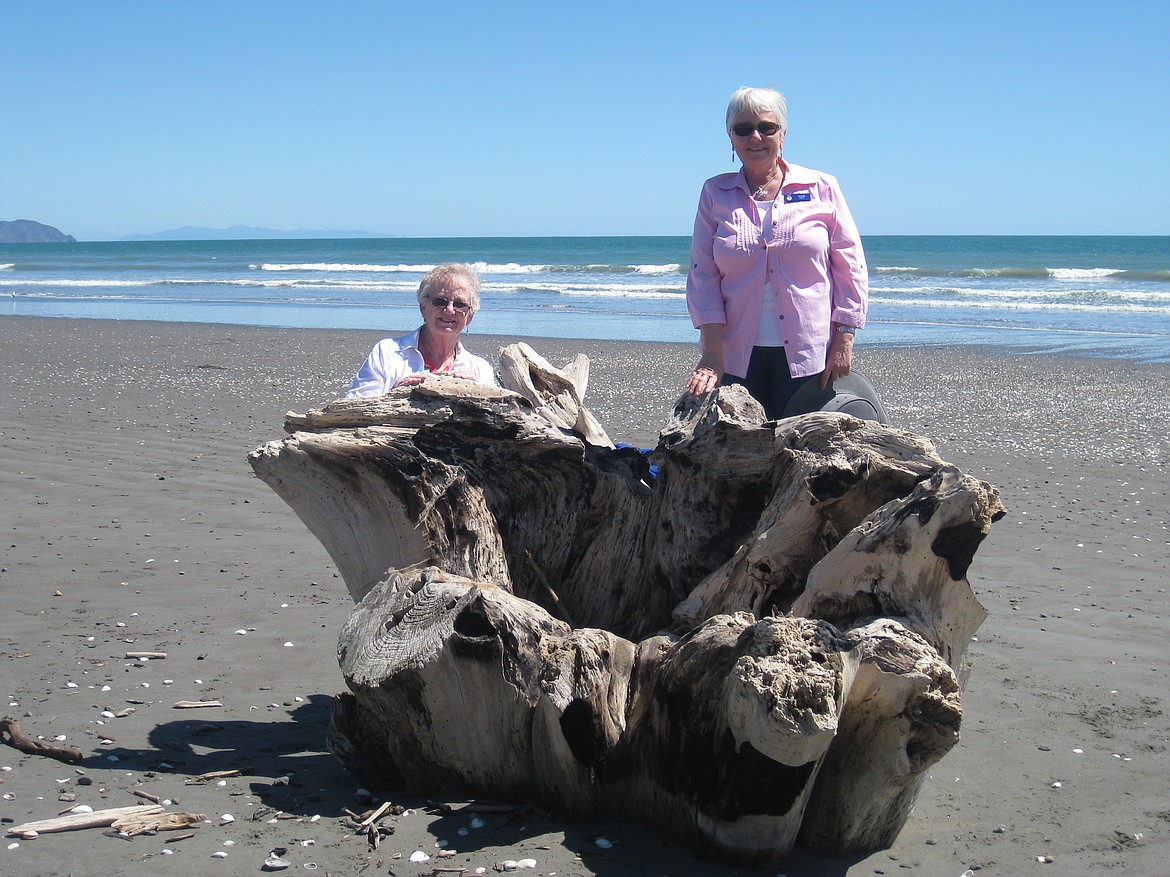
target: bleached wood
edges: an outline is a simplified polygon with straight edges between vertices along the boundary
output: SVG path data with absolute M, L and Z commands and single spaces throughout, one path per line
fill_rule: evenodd
M 105 809 L 82 813 L 75 813 L 43 820 L 33 821 L 10 827 L 5 830 L 8 835 L 21 836 L 31 832 L 43 834 L 109 826 L 119 819 L 134 816 L 149 816 L 162 813 L 165 807 L 155 804 L 140 804 L 130 806 Z
M 394 576 L 375 588 L 354 611 L 339 640 L 341 665 L 355 703 L 334 714 L 330 747 L 352 769 L 400 779 L 421 793 L 443 790 L 497 797 L 538 795 L 580 816 L 619 815 L 648 818 L 681 835 L 697 829 L 708 844 L 743 861 L 772 862 L 786 855 L 795 839 L 819 762 L 833 741 L 845 689 L 842 677 L 850 644 L 828 625 L 806 619 L 770 618 L 757 621 L 747 613 L 711 618 L 686 637 L 662 636 L 638 645 L 596 628 L 572 630 L 526 600 L 430 568 Z M 380 716 L 351 728 L 346 715 Z
M 861 616 L 877 615 L 905 617 L 913 630 L 923 636 L 953 668 L 958 669 L 970 640 L 988 614 L 975 597 L 965 576 L 976 550 L 1004 509 L 996 489 L 947 465 L 914 487 L 908 496 L 890 501 L 844 536 L 810 572 L 805 590 L 791 607 L 794 614 L 824 619 L 842 626 Z
M 111 823 L 111 828 L 130 836 L 154 832 L 180 830 L 203 822 L 206 818 L 205 814 L 182 812 L 166 812 L 164 813 L 143 815 L 135 813 L 120 818 Z
M 950 667 L 927 642 L 894 618 L 872 619 L 846 632 L 852 669 L 837 735 L 823 761 L 802 825 L 800 839 L 806 847 L 836 854 L 890 847 L 910 814 L 927 770 L 958 742 L 962 715 L 958 682 Z
M 619 814 L 652 822 L 722 857 L 761 865 L 779 862 L 796 842 L 839 853 L 889 844 L 903 826 L 926 770 L 955 743 L 961 718 L 954 668 L 984 614 L 964 577 L 973 554 L 1002 509 L 996 489 L 945 464 L 929 441 L 904 430 L 821 412 L 771 423 L 742 387 L 727 387 L 702 398 L 682 397 L 651 458 L 659 473 L 651 478 L 639 453 L 612 449 L 591 432 L 582 399 L 588 378 L 587 360 L 555 370 L 524 344 L 504 350 L 499 373 L 508 390 L 443 378 L 372 400 L 339 400 L 317 411 L 285 418 L 289 436 L 252 452 L 254 470 L 293 507 L 334 558 L 356 604 L 339 640 L 339 658 L 350 693 L 334 700 L 330 749 L 369 786 L 404 784 L 415 792 L 537 797 L 580 815 Z
M 501 349 L 500 353 L 499 374 L 501 383 L 522 395 L 531 403 L 536 411 L 555 425 L 574 431 L 590 444 L 612 448 L 614 444 L 600 424 L 583 404 L 589 381 L 589 358 L 580 353 L 562 369 L 557 369 L 525 343 L 521 342 Z
M 756 477 L 753 493 L 761 506 L 753 530 L 742 539 L 730 561 L 717 567 L 673 611 L 680 625 L 691 625 L 713 613 L 742 607 L 761 615 L 776 609 L 786 612 L 803 589 L 809 572 L 831 547 L 875 509 L 910 492 L 919 481 L 944 464 L 930 443 L 912 433 L 838 414 L 816 413 L 784 420 L 757 432 L 772 439 L 768 447 L 757 450 L 753 456 L 768 468 Z M 691 451 L 697 442 L 688 436 L 687 450 L 702 463 L 701 446 Z M 688 493 L 702 497 L 708 495 L 688 485 Z M 680 454 L 684 443 L 676 439 Z

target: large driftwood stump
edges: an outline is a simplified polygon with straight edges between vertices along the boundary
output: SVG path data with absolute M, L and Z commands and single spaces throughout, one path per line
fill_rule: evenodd
M 761 408 L 738 386 L 681 401 L 651 456 L 657 477 L 637 450 L 616 448 L 582 404 L 588 361 L 557 370 L 519 344 L 503 352 L 501 374 L 513 391 L 442 378 L 375 399 L 345 400 L 285 420 L 289 437 L 258 448 L 249 458 L 257 474 L 283 497 L 330 552 L 357 604 L 339 639 L 339 660 L 350 692 L 335 700 L 329 747 L 357 776 L 375 785 L 403 784 L 418 792 L 537 797 L 581 816 L 616 813 L 647 820 L 737 862 L 772 863 L 785 857 L 795 842 L 833 853 L 889 846 L 908 817 L 926 770 L 957 742 L 961 716 L 957 675 L 967 641 L 986 615 L 964 578 L 976 548 L 1003 511 L 996 489 L 942 462 L 929 442 L 905 431 L 832 413 L 764 423 Z

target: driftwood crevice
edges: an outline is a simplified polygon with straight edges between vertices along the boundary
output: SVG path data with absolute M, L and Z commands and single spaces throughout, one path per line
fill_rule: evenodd
M 373 399 L 339 400 L 320 410 L 285 418 L 289 436 L 253 451 L 252 467 L 298 514 L 331 554 L 356 604 L 339 638 L 339 660 L 349 691 L 335 700 L 328 745 L 354 773 L 372 785 L 404 785 L 419 792 L 535 797 L 582 816 L 621 814 L 646 820 L 737 862 L 773 863 L 798 841 L 818 851 L 849 852 L 888 846 L 909 815 L 926 770 L 957 743 L 962 714 L 957 676 L 967 643 L 985 616 L 965 577 L 977 547 L 1003 511 L 996 489 L 942 461 L 928 440 L 896 428 L 824 412 L 775 422 L 738 386 L 680 401 L 651 455 L 615 446 L 582 404 L 589 366 L 580 359 L 559 371 L 521 344 L 502 352 L 500 374 L 514 391 L 443 378 Z

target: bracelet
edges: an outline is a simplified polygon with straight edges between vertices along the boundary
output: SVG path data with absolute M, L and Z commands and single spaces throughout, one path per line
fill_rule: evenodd
M 836 328 L 837 332 L 846 334 L 855 335 L 857 330 L 856 327 L 849 326 L 845 325 L 838 325 Z

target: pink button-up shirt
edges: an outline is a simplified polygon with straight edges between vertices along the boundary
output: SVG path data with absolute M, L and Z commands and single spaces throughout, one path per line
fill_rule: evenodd
M 765 281 L 770 278 L 776 297 L 776 317 L 793 378 L 823 372 L 834 324 L 864 327 L 868 296 L 868 274 L 860 237 L 835 177 L 785 162 L 786 179 L 773 211 L 773 224 L 767 241 L 763 239 L 762 221 L 742 171 L 715 176 L 704 184 L 695 221 L 687 294 L 688 311 L 696 328 L 709 324 L 724 324 L 723 360 L 726 373 L 745 378 L 760 322 Z

